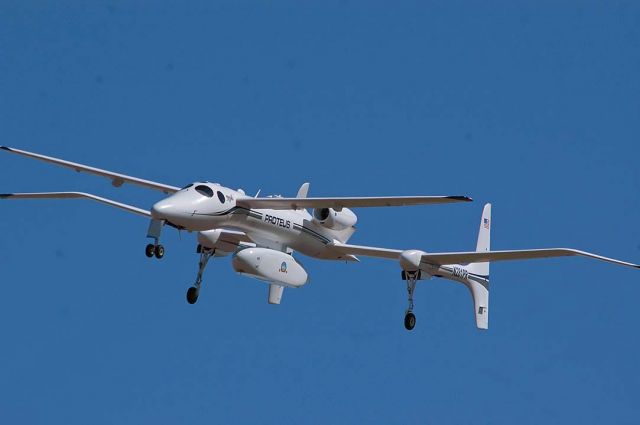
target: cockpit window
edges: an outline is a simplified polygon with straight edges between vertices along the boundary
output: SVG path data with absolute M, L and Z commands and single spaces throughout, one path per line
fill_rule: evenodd
M 184 190 L 189 188 L 193 186 L 193 183 L 192 183 L 190 184 L 189 184 L 185 186 L 181 189 L 179 190 Z
M 224 203 L 226 199 L 224 195 L 225 194 L 223 194 L 219 191 L 218 190 L 217 195 L 221 203 Z
M 207 186 L 203 185 L 199 185 L 195 187 L 195 190 L 199 193 L 205 196 L 210 198 L 213 197 L 214 193 L 212 189 Z

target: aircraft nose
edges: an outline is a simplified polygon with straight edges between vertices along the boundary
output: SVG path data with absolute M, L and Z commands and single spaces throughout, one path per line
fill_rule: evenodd
M 151 210 L 151 214 L 154 219 L 162 219 L 167 220 L 171 218 L 174 214 L 175 208 L 175 203 L 170 199 L 163 199 L 152 206 Z

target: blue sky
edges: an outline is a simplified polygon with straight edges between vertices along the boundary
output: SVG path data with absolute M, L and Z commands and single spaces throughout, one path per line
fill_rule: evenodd
M 464 194 L 476 199 L 473 204 L 360 210 L 354 243 L 431 251 L 472 250 L 483 203 L 493 202 L 493 248 L 572 247 L 639 262 L 640 8 L 635 2 L 324 2 L 84 2 L 4 1 L 0 7 L 0 143 L 176 185 L 204 178 L 253 192 L 293 195 L 302 182 L 311 181 L 311 195 L 365 195 Z M 301 258 L 313 278 L 306 288 L 286 291 L 280 307 L 266 305 L 266 285 L 234 274 L 227 258 L 210 262 L 198 305 L 188 306 L 183 295 L 196 277 L 195 235 L 164 232 L 167 255 L 161 262 L 143 255 L 147 222 L 142 218 L 86 201 L 5 201 L 0 206 L 0 422 L 40 424 L 217 423 L 472 423 L 477 424 L 638 423 L 640 378 L 637 303 L 640 296 L 639 271 L 579 258 L 493 264 L 489 332 L 475 330 L 470 297 L 465 288 L 439 279 L 420 283 L 416 292 L 417 328 L 409 334 L 402 326 L 406 294 L 397 263 L 371 259 L 348 265 Z M 108 181 L 3 153 L 0 157 L 1 191 L 83 190 L 148 208 L 161 194 L 132 187 L 112 188 Z

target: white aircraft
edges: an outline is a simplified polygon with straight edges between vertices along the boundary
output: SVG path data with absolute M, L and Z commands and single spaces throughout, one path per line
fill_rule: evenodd
M 346 244 L 354 232 L 357 216 L 348 208 L 363 207 L 420 205 L 472 201 L 465 196 L 355 197 L 335 197 L 307 198 L 309 184 L 304 182 L 295 198 L 247 196 L 242 190 L 234 190 L 211 182 L 194 182 L 182 188 L 172 186 L 8 147 L 0 147 L 5 151 L 48 162 L 75 170 L 109 178 L 114 186 L 119 187 L 126 183 L 160 191 L 169 195 L 153 205 L 150 211 L 87 193 L 75 192 L 48 192 L 0 194 L 1 199 L 57 199 L 86 198 L 150 218 L 147 236 L 155 241 L 145 247 L 147 257 L 163 258 L 165 251 L 159 240 L 163 225 L 199 233 L 197 251 L 200 255 L 198 274 L 194 285 L 187 290 L 186 298 L 191 305 L 197 301 L 202 283 L 203 272 L 210 258 L 232 254 L 232 266 L 238 273 L 264 281 L 269 285 L 268 300 L 269 304 L 280 304 L 284 287 L 301 288 L 308 280 L 307 272 L 292 254 L 297 252 L 314 258 L 347 261 L 359 261 L 356 255 L 384 258 L 397 261 L 402 270 L 402 278 L 407 283 L 408 301 L 404 323 L 407 330 L 413 330 L 415 322 L 413 297 L 417 281 L 439 276 L 468 286 L 473 299 L 476 324 L 479 329 L 488 329 L 489 283 L 489 263 L 495 261 L 571 256 L 584 256 L 636 268 L 640 266 L 578 250 L 562 248 L 495 251 L 490 251 L 491 204 L 484 206 L 479 228 L 476 250 L 471 252 L 429 253 L 415 249 L 401 250 Z M 314 208 L 310 215 L 305 208 Z

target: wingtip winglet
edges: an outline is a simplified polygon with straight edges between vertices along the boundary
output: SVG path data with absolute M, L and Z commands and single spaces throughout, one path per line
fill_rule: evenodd
M 0 146 L 0 149 L 9 151 L 13 150 L 9 147 L 5 146 Z
M 2 199 L 7 198 L 12 196 L 12 194 L 0 194 L 0 199 Z

